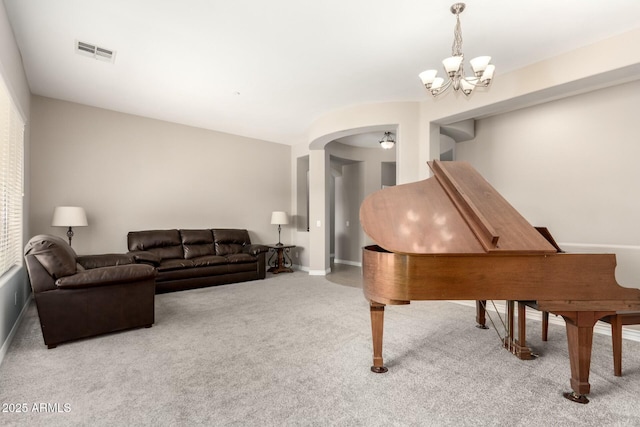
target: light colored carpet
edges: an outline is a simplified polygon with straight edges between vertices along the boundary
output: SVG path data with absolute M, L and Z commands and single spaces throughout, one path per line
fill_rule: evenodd
M 569 390 L 569 366 L 564 329 L 551 324 L 548 343 L 539 342 L 539 323 L 530 324 L 531 343 L 542 358 L 522 362 L 502 349 L 494 331 L 474 328 L 474 308 L 447 302 L 420 302 L 386 309 L 384 357 L 390 372 L 383 374 L 370 373 L 371 345 L 368 305 L 359 289 L 332 283 L 323 278 L 300 272 L 270 276 L 264 280 L 161 295 L 156 297 L 156 324 L 152 327 L 73 342 L 48 351 L 42 340 L 34 304 L 30 307 L 0 369 L 0 404 L 26 403 L 28 413 L 0 413 L 1 425 L 179 425 L 286 426 L 561 425 L 607 426 L 640 425 L 640 343 L 625 341 L 623 349 L 624 377 L 614 378 L 609 337 L 596 335 L 592 360 L 590 404 L 581 405 L 562 399 L 561 392 Z M 32 412 L 34 403 L 58 404 L 59 413 Z

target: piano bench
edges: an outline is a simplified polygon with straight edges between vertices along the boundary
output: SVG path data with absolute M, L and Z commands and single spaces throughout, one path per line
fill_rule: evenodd
M 600 320 L 610 324 L 611 324 L 612 343 L 614 362 L 614 376 L 622 376 L 622 326 L 627 325 L 633 325 L 640 324 L 640 312 L 627 311 L 629 312 L 619 312 L 614 315 L 608 316 Z
M 612 347 L 614 363 L 614 376 L 622 376 L 622 327 L 625 325 L 635 325 L 640 324 L 640 312 L 636 311 L 622 311 L 612 315 L 601 319 L 601 321 L 611 324 Z M 542 310 L 542 340 L 547 342 L 548 330 L 548 325 L 549 313 Z M 525 305 L 538 310 L 537 304 L 532 301 L 522 301 Z

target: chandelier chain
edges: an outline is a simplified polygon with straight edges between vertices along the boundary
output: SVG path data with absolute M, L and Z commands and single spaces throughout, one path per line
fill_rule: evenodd
M 460 21 L 459 14 L 456 15 L 457 22 L 454 31 L 454 40 L 452 46 L 452 56 L 462 56 L 462 45 L 463 41 Z

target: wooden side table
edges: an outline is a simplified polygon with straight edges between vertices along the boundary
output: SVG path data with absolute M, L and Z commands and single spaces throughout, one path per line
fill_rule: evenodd
M 267 245 L 271 254 L 268 263 L 270 267 L 267 271 L 276 274 L 284 272 L 293 272 L 292 267 L 292 261 L 290 256 L 290 252 L 291 248 L 295 248 L 295 245 L 279 244 L 271 244 Z

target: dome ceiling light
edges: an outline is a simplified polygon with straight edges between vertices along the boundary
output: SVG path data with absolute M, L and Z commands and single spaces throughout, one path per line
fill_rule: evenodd
M 389 149 L 393 148 L 395 144 L 395 140 L 391 134 L 391 132 L 385 132 L 383 137 L 379 142 L 382 148 L 385 149 Z

